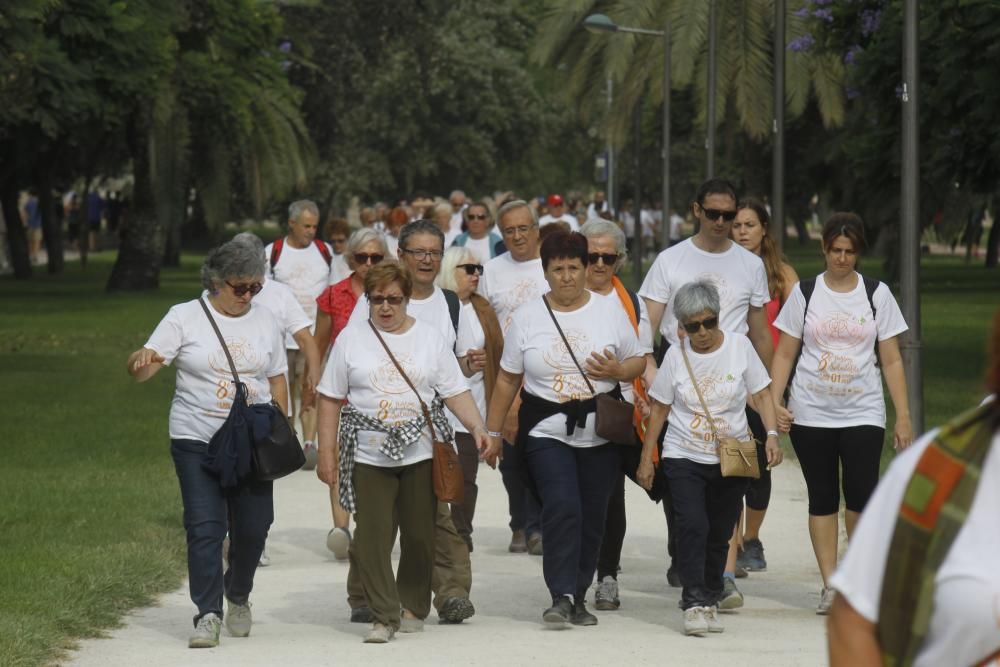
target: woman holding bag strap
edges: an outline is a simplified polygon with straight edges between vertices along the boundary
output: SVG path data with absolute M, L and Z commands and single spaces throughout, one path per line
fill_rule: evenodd
M 680 572 L 685 635 L 700 635 L 724 630 L 717 616 L 717 604 L 723 592 L 723 576 L 729 543 L 749 479 L 745 477 L 723 477 L 717 450 L 719 436 L 746 440 L 748 432 L 745 411 L 747 394 L 752 394 L 768 430 L 766 445 L 768 466 L 781 464 L 774 407 L 769 392 L 770 378 L 747 337 L 719 330 L 720 299 L 714 284 L 700 280 L 680 287 L 674 299 L 673 313 L 687 336 L 669 349 L 650 390 L 651 412 L 636 479 L 646 488 L 651 487 L 654 469 L 650 459 L 663 424 L 670 415 L 663 446 L 663 466 L 676 517 L 677 542 L 675 562 Z M 711 411 L 711 419 L 706 415 L 699 394 L 699 389 Z M 684 345 L 692 371 L 687 368 L 680 345 Z
M 487 438 L 483 423 L 449 343 L 432 327 L 405 313 L 413 287 L 411 275 L 401 265 L 384 263 L 372 268 L 365 278 L 365 293 L 369 306 L 369 322 L 348 325 L 336 341 L 320 383 L 318 476 L 329 485 L 339 482 L 340 504 L 355 515 L 356 529 L 350 552 L 351 566 L 359 572 L 374 621 L 365 643 L 386 643 L 397 632 L 420 632 L 431 605 L 431 582 L 434 565 L 435 498 L 432 483 L 432 441 L 421 403 L 429 405 L 434 432 L 440 439 L 452 441 L 452 432 L 442 408 L 446 405 L 472 433 L 481 452 L 487 453 Z M 397 579 L 393 574 L 391 556 L 398 524 L 401 553 Z M 495 465 L 495 454 L 487 462 Z

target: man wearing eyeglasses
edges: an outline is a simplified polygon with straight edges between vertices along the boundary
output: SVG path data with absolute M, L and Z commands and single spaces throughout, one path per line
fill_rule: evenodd
M 515 311 L 523 304 L 549 291 L 549 285 L 545 278 L 540 257 L 539 223 L 533 210 L 526 201 L 516 200 L 502 205 L 497 213 L 498 227 L 508 251 L 487 262 L 477 292 L 490 301 L 504 334 L 508 331 Z M 520 401 L 518 396 L 508 413 L 503 432 L 504 458 L 499 465 L 508 497 L 512 538 L 508 548 L 511 553 L 529 552 L 533 555 L 542 555 L 543 551 L 539 506 L 524 485 L 519 470 L 511 463 L 515 458 L 509 455 L 517 432 L 517 417 Z

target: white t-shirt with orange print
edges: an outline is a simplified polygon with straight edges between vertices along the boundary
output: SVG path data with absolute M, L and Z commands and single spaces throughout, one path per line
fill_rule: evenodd
M 804 426 L 832 428 L 867 425 L 885 428 L 885 406 L 880 370 L 876 365 L 875 340 L 884 341 L 908 330 L 900 310 L 888 287 L 880 282 L 872 297 L 877 311 L 874 321 L 861 275 L 855 289 L 844 294 L 828 289 L 822 274 L 816 278 L 815 287 L 805 313 L 805 299 L 797 283 L 774 323 L 776 328 L 802 341 L 802 351 L 791 386 L 788 408 L 793 414 L 795 423 Z
M 720 348 L 705 355 L 691 351 L 689 338 L 683 341 L 691 367 L 720 437 L 732 437 L 743 440 L 750 437 L 745 412 L 747 394 L 757 393 L 771 384 L 766 370 L 746 335 L 723 332 L 724 338 Z M 663 458 L 682 458 L 705 464 L 718 464 L 717 444 L 687 368 L 679 345 L 672 345 L 669 349 L 648 394 L 658 402 L 671 406 L 663 447 Z

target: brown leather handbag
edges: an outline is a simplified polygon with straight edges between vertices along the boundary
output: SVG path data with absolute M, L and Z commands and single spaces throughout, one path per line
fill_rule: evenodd
M 719 457 L 722 477 L 746 477 L 756 479 L 760 478 L 760 473 L 757 455 L 757 442 L 753 439 L 742 441 L 730 436 L 720 437 L 716 429 L 714 421 L 705 401 L 687 356 L 686 348 L 682 340 L 681 349 L 685 365 L 717 444 L 717 453 Z
M 372 322 L 369 319 L 369 325 L 384 348 L 400 375 L 415 394 L 419 402 L 426 422 L 430 430 L 432 443 L 433 481 L 435 495 L 440 502 L 453 503 L 462 503 L 464 499 L 464 478 L 461 465 L 456 451 L 450 443 L 438 440 L 429 409 L 417 390 L 404 371 Z

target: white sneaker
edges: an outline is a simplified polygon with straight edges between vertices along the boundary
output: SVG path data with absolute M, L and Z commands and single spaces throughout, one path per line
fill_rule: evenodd
M 328 532 L 326 544 L 328 549 L 332 552 L 337 560 L 346 560 L 349 556 L 349 550 L 351 542 L 351 535 L 349 531 L 344 528 L 335 527 Z
M 268 567 L 271 563 L 270 559 L 265 546 L 265 549 L 263 550 L 259 559 L 259 567 Z
M 194 632 L 189 639 L 189 648 L 213 648 L 219 646 L 219 639 L 222 621 L 218 615 L 214 613 L 209 613 L 204 615 L 199 619 Z
M 708 633 L 723 633 L 725 628 L 719 619 L 717 607 L 716 606 L 704 607 L 704 615 L 707 625 Z
M 709 631 L 708 623 L 705 615 L 706 607 L 697 606 L 684 610 L 684 631 L 686 635 L 703 636 Z
M 821 598 L 816 610 L 816 614 L 821 615 L 828 615 L 836 596 L 836 592 L 835 589 L 828 587 L 824 587 L 821 592 Z
M 247 637 L 250 633 L 252 625 L 252 619 L 251 606 L 249 602 L 242 604 L 235 603 L 227 599 L 227 608 L 225 616 L 225 625 L 230 634 L 235 637 Z

